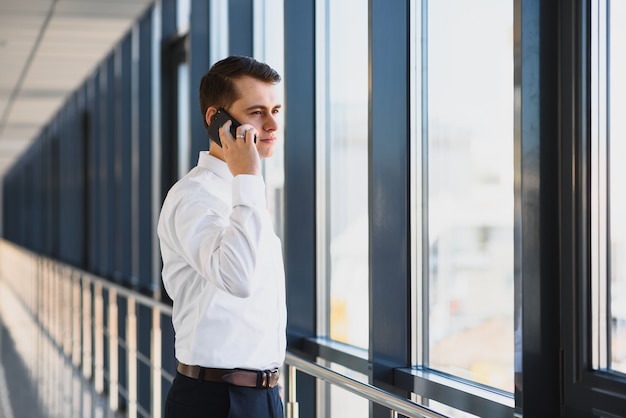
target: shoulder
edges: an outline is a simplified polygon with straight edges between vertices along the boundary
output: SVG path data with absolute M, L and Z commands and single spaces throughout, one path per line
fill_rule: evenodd
M 164 201 L 163 208 L 174 211 L 204 208 L 206 210 L 214 209 L 220 212 L 228 211 L 231 206 L 231 196 L 232 194 L 230 182 L 221 178 L 210 170 L 196 168 L 175 183 L 169 191 Z

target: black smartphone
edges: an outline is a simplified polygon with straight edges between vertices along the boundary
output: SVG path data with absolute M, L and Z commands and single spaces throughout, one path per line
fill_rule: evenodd
M 219 135 L 219 129 L 227 120 L 231 120 L 232 122 L 230 129 L 232 135 L 235 139 L 237 134 L 236 131 L 237 127 L 241 125 L 238 121 L 234 118 L 223 108 L 219 108 L 213 117 L 210 124 L 208 128 L 208 132 L 209 138 L 217 143 L 221 148 L 221 141 Z

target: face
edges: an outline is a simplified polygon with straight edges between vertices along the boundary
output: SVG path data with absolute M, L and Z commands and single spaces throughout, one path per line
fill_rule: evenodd
M 261 159 L 267 158 L 273 155 L 274 146 L 277 140 L 277 132 L 279 127 L 278 118 L 281 107 L 278 96 L 276 86 L 273 84 L 264 82 L 248 76 L 234 80 L 235 85 L 238 90 L 240 98 L 233 103 L 227 110 L 230 114 L 242 124 L 249 124 L 255 127 L 258 132 L 256 146 Z

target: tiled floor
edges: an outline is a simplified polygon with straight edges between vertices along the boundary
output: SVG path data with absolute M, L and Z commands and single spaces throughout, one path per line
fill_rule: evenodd
M 0 418 L 93 418 L 120 417 L 109 410 L 106 399 L 94 392 L 91 384 L 84 379 L 57 347 L 52 345 L 20 302 L 0 279 Z

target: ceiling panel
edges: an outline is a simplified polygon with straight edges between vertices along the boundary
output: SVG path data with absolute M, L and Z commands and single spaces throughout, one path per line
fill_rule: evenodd
M 58 111 L 69 95 L 81 85 L 88 76 L 130 29 L 132 25 L 149 7 L 153 0 L 0 0 L 0 177 L 7 170 Z

